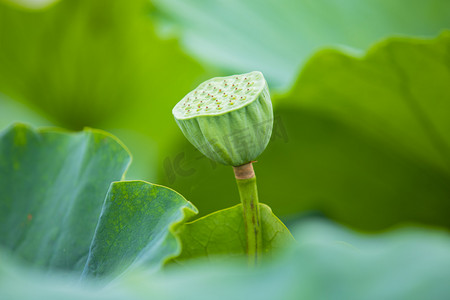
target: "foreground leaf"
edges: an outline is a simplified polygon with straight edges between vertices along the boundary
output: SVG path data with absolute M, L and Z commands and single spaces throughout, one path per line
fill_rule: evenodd
M 308 211 L 317 211 L 339 221 L 364 230 L 378 230 L 404 222 L 411 222 L 450 227 L 450 220 L 447 213 L 450 209 L 450 171 L 449 166 L 450 146 L 450 91 L 448 87 L 450 72 L 447 66 L 450 59 L 450 39 L 447 31 L 439 37 L 431 40 L 417 39 L 390 39 L 373 47 L 365 57 L 359 58 L 332 50 L 321 51 L 308 62 L 291 93 L 277 103 L 273 138 L 255 166 L 258 176 L 261 201 L 268 203 L 282 218 L 295 217 Z M 212 164 L 186 143 L 178 146 L 178 152 L 171 155 L 161 173 L 171 185 L 189 198 L 194 199 L 201 212 L 206 213 L 231 205 L 239 197 L 228 168 Z M 216 201 L 210 201 L 210 194 L 218 190 L 234 191 L 234 198 L 227 193 L 217 193 Z
M 169 259 L 180 253 L 180 245 L 174 233 L 177 227 L 196 212 L 195 208 L 179 194 L 167 188 L 140 181 L 110 182 L 120 180 L 130 162 L 130 155 L 118 140 L 105 132 L 89 129 L 79 133 L 69 133 L 52 129 L 34 130 L 24 125 L 16 124 L 0 134 L 0 245 L 9 250 L 28 264 L 47 270 L 59 269 L 80 274 L 84 270 L 86 276 L 99 276 L 119 273 L 130 267 L 144 266 L 149 270 L 157 270 Z
M 246 252 L 246 237 L 242 211 L 242 204 L 216 212 L 194 221 L 187 223 L 180 227 L 177 233 L 179 236 L 183 247 L 181 255 L 174 260 L 180 264 L 183 260 L 201 257 L 213 260 L 225 260 L 234 257 L 242 257 Z M 260 204 L 260 209 L 263 240 L 263 253 L 266 258 L 273 257 L 275 253 L 293 241 L 293 237 L 283 223 L 275 216 L 267 205 Z
M 53 299 L 210 299 L 286 299 L 421 299 L 447 299 L 450 292 L 450 288 L 447 280 L 450 276 L 450 239 L 447 233 L 413 229 L 405 229 L 374 237 L 367 237 L 344 230 L 323 222 L 311 221 L 302 224 L 294 235 L 299 244 L 293 243 L 288 251 L 270 264 L 254 269 L 249 269 L 243 261 L 208 264 L 191 264 L 189 269 L 179 268 L 172 268 L 163 273 L 150 275 L 144 272 L 134 271 L 105 288 L 96 284 L 77 286 L 70 279 L 53 276 L 46 277 L 18 266 L 4 252 L 0 250 L 0 298 L 13 300 L 34 298 Z M 350 242 L 355 246 L 350 246 L 345 242 Z
M 31 264 L 44 268 L 52 268 L 82 270 L 106 192 L 111 182 L 120 180 L 130 162 L 130 155 L 116 139 L 104 133 L 90 129 L 80 133 L 72 134 L 56 130 L 45 130 L 35 131 L 23 125 L 17 124 L 2 132 L 0 138 L 0 243 Z
M 84 271 L 84 275 L 91 275 L 100 276 L 113 273 L 119 274 L 129 267 L 144 267 L 148 270 L 159 269 L 169 259 L 178 255 L 181 250 L 176 232 L 178 227 L 185 221 L 197 213 L 196 208 L 177 193 L 167 188 L 140 181 L 124 181 L 113 183 L 107 195 L 90 249 L 89 256 Z

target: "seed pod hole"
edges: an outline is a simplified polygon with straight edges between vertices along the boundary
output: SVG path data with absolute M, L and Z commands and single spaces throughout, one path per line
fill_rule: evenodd
M 187 94 L 186 97 L 175 106 L 173 111 L 175 116 L 183 119 L 183 114 L 187 118 L 204 115 L 218 114 L 218 108 L 221 108 L 220 114 L 235 110 L 252 102 L 258 98 L 262 90 L 267 86 L 263 76 L 258 72 L 253 72 L 240 76 L 235 76 L 223 78 L 213 78 L 201 84 L 194 90 Z M 228 105 L 216 107 L 218 104 L 225 100 Z M 218 91 L 216 95 L 212 94 L 213 91 Z M 188 112 L 187 108 L 195 107 Z M 175 112 L 179 109 L 179 114 Z M 216 108 L 212 110 L 212 106 Z

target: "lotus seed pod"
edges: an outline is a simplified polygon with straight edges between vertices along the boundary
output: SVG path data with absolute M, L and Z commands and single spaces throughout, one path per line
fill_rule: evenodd
M 172 112 L 178 125 L 188 140 L 202 153 L 209 158 L 224 165 L 239 166 L 255 160 L 264 150 L 270 139 L 273 126 L 273 109 L 267 84 L 261 72 L 254 71 L 246 74 L 213 78 L 200 84 L 197 88 L 189 93 L 175 105 Z

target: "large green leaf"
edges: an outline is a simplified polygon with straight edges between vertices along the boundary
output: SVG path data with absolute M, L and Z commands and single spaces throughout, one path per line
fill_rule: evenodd
M 37 298 L 42 299 L 220 299 L 400 299 L 447 299 L 450 292 L 448 281 L 450 274 L 450 239 L 448 233 L 437 232 L 414 229 L 405 229 L 375 237 L 368 237 L 353 233 L 323 222 L 312 221 L 303 223 L 294 235 L 299 243 L 293 245 L 270 264 L 258 268 L 248 269 L 243 261 L 209 264 L 191 264 L 188 269 L 174 267 L 163 273 L 151 274 L 136 271 L 118 279 L 115 284 L 105 287 L 97 284 L 83 285 L 74 285 L 72 280 L 54 274 L 49 276 L 31 272 L 15 263 L 7 254 L 0 250 L 0 298 L 13 300 Z
M 78 134 L 69 134 L 64 132 L 48 130 L 35 131 L 23 125 L 18 124 L 9 128 L 1 134 L 0 149 L 0 181 L 1 201 L 0 218 L 1 244 L 19 254 L 26 261 L 45 268 L 81 269 L 84 265 L 84 257 L 87 253 L 108 186 L 112 181 L 120 180 L 130 161 L 130 155 L 114 138 L 94 130 L 87 130 Z
M 224 69 L 229 72 L 245 72 L 249 70 L 261 70 L 275 87 L 285 87 L 293 82 L 301 64 L 316 50 L 325 46 L 352 47 L 358 49 L 365 49 L 375 41 L 390 35 L 409 35 L 434 36 L 443 28 L 450 28 L 450 2 L 445 0 L 403 0 L 399 1 L 381 0 L 341 0 L 337 1 L 321 0 L 310 1 L 306 0 L 246 0 L 211 1 L 207 3 L 201 0 L 154 0 L 157 10 L 156 15 L 160 17 L 165 30 L 168 26 L 175 27 L 177 32 L 181 32 L 184 45 L 201 60 Z
M 258 179 L 261 201 L 269 204 L 278 216 L 285 217 L 311 210 L 319 211 L 336 220 L 361 229 L 376 230 L 404 222 L 415 222 L 449 227 L 450 191 L 449 147 L 450 143 L 450 93 L 448 87 L 450 80 L 450 40 L 448 31 L 435 39 L 390 39 L 375 46 L 362 59 L 332 50 L 319 52 L 307 63 L 294 88 L 284 99 L 275 101 L 275 124 L 273 138 L 255 166 Z M 161 173 L 171 185 L 190 199 L 194 199 L 201 212 L 206 213 L 237 203 L 239 198 L 230 168 L 212 164 L 186 142 L 167 158 Z M 234 198 L 228 193 L 218 193 L 215 201 L 210 201 L 210 193 L 218 191 L 234 191 Z
M 84 275 L 91 275 L 100 276 L 113 273 L 119 273 L 130 267 L 145 266 L 146 270 L 157 270 L 171 258 L 178 256 L 183 245 L 179 244 L 177 229 L 183 222 L 197 213 L 196 208 L 177 193 L 170 189 L 140 181 L 125 181 L 113 183 L 109 190 L 92 243 L 84 271 Z
M 140 181 L 129 181 L 113 182 L 121 179 L 130 162 L 130 155 L 121 143 L 111 135 L 97 130 L 87 129 L 79 133 L 69 133 L 53 129 L 34 130 L 24 125 L 16 124 L 0 134 L 0 245 L 8 249 L 30 265 L 49 270 L 59 269 L 81 273 L 98 276 L 121 272 L 130 267 L 145 266 L 149 269 L 158 269 L 164 262 L 180 253 L 180 245 L 174 233 L 179 225 L 196 213 L 196 209 L 179 194 L 167 188 Z
M 450 107 L 450 90 L 447 85 L 450 80 L 450 31 L 444 31 L 438 38 L 430 40 L 402 39 L 390 39 L 375 46 L 363 57 L 359 59 L 337 51 L 322 51 L 315 55 L 304 68 L 288 98 L 294 104 L 330 115 L 359 130 L 366 136 L 378 140 L 384 144 L 393 146 L 400 151 L 445 172 L 450 172 L 450 121 L 448 114 Z
M 183 224 L 177 231 L 182 245 L 182 251 L 180 255 L 174 260 L 179 263 L 185 260 L 199 257 L 211 260 L 222 260 L 245 255 L 246 251 L 246 240 L 245 227 L 243 221 L 242 204 L 230 208 L 216 212 L 194 221 Z M 265 259 L 274 257 L 277 251 L 285 247 L 288 243 L 293 241 L 293 237 L 283 223 L 275 216 L 267 205 L 260 204 L 260 210 L 263 240 L 263 253 Z

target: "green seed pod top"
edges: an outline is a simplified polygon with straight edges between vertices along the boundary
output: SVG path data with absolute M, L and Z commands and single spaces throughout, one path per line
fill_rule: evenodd
M 226 77 L 216 77 L 204 82 L 188 94 L 179 102 L 175 106 L 172 112 L 178 125 L 188 140 L 200 151 L 212 160 L 226 165 L 239 166 L 255 160 L 262 152 L 269 142 L 273 126 L 273 111 L 267 84 L 261 72 L 256 71 L 245 74 Z

